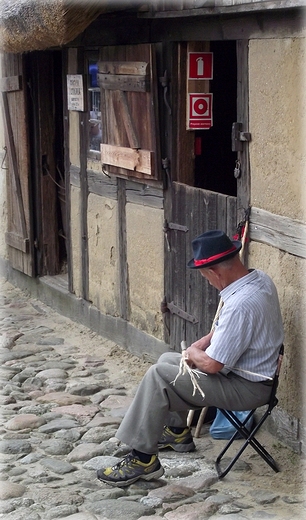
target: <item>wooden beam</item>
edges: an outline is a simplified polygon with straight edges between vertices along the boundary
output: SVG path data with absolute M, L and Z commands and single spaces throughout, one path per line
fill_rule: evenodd
M 242 130 L 248 132 L 249 130 L 249 75 L 249 44 L 248 40 L 239 40 L 236 42 L 237 64 L 237 122 L 242 123 Z M 250 186 L 251 178 L 249 152 L 249 142 L 242 142 L 242 150 L 237 153 L 237 159 L 239 160 L 241 169 L 241 174 L 237 181 L 237 223 L 244 219 L 245 210 L 250 206 Z
M 236 0 L 232 0 L 232 5 L 230 5 L 230 0 L 228 0 L 222 5 L 211 5 L 193 8 L 176 6 L 173 10 L 166 7 L 163 11 L 158 7 L 154 7 L 148 11 L 137 14 L 141 18 L 161 18 L 165 19 L 174 18 L 207 16 L 244 13 L 256 13 L 268 10 L 276 10 L 298 8 L 304 8 L 300 0 L 266 0 L 264 3 L 257 0 L 240 1 L 238 5 Z
M 262 209 L 252 207 L 250 215 L 250 239 L 254 241 L 264 243 L 272 246 L 296 256 L 303 258 L 306 258 L 306 226 L 303 222 L 286 217 L 274 214 Z
M 128 75 L 102 74 L 98 74 L 100 84 L 104 89 L 109 90 L 118 90 L 138 92 L 148 92 L 150 89 L 150 84 L 148 76 L 136 75 Z
M 105 164 L 123 168 L 130 170 L 135 171 L 149 175 L 151 175 L 152 169 L 152 152 L 147 150 L 140 150 L 129 148 L 105 144 L 101 144 L 101 160 L 102 164 Z
M 103 61 L 98 62 L 98 67 L 99 73 L 104 74 L 113 74 L 118 75 L 116 74 L 131 75 L 141 75 L 146 76 L 149 72 L 149 64 L 145 62 L 129 62 L 113 61 L 111 62 Z
M 130 307 L 129 284 L 128 270 L 127 253 L 127 237 L 126 214 L 126 194 L 125 185 L 126 181 L 122 179 L 117 179 L 118 187 L 118 220 L 120 224 L 119 229 L 119 262 L 120 284 L 120 317 L 129 322 L 130 316 Z

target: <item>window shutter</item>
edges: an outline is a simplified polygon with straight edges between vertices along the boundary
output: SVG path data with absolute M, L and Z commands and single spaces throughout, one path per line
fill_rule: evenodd
M 27 129 L 26 108 L 26 98 L 23 86 L 25 83 L 23 75 L 23 56 L 7 54 L 3 58 L 3 69 L 5 77 L 1 79 L 6 146 L 7 150 L 7 192 L 8 226 L 5 238 L 8 246 L 9 260 L 12 267 L 34 277 L 33 247 L 31 247 L 30 226 L 30 205 L 29 182 L 30 163 L 29 158 L 29 145 Z
M 101 90 L 102 140 L 101 149 L 101 160 L 105 171 L 120 176 L 135 177 L 141 179 L 159 179 L 159 149 L 157 141 L 157 84 L 155 76 L 155 61 L 153 55 L 154 48 L 151 44 L 102 48 L 101 53 L 102 58 L 98 65 L 98 77 Z

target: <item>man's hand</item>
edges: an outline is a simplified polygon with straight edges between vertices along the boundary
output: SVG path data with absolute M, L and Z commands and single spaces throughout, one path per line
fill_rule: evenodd
M 224 366 L 223 364 L 211 358 L 202 350 L 192 344 L 191 346 L 186 349 L 183 353 L 184 358 L 187 364 L 192 368 L 196 368 L 206 373 L 214 374 L 220 371 Z

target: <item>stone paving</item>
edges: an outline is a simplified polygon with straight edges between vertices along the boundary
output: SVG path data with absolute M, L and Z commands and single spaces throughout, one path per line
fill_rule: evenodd
M 139 481 L 126 488 L 111 487 L 96 480 L 96 470 L 118 461 L 129 449 L 115 439 L 117 427 L 130 403 L 137 384 L 148 365 L 108 340 L 61 316 L 42 303 L 29 297 L 6 281 L 1 280 L 0 322 L 2 347 L 1 387 L 0 398 L 2 415 L 0 450 L 1 454 L 0 517 L 9 520 L 49 520 L 53 519 L 80 520 L 143 520 L 147 517 L 169 520 L 292 519 L 306 518 L 303 478 L 304 461 L 264 431 L 262 439 L 281 466 L 280 473 L 274 473 L 250 447 L 227 476 L 221 482 L 217 479 L 214 464 L 216 454 L 221 450 L 224 441 L 215 441 L 209 436 L 208 425 L 204 425 L 200 438 L 196 439 L 197 451 L 189 454 L 179 454 L 172 451 L 162 451 L 159 456 L 166 473 L 160 480 L 151 482 Z

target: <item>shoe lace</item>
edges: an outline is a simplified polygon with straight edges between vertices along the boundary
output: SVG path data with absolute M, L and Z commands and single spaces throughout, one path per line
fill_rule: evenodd
M 129 453 L 120 461 L 112 467 L 112 470 L 117 470 L 121 468 L 123 466 L 127 464 L 133 460 L 136 460 L 132 453 Z

